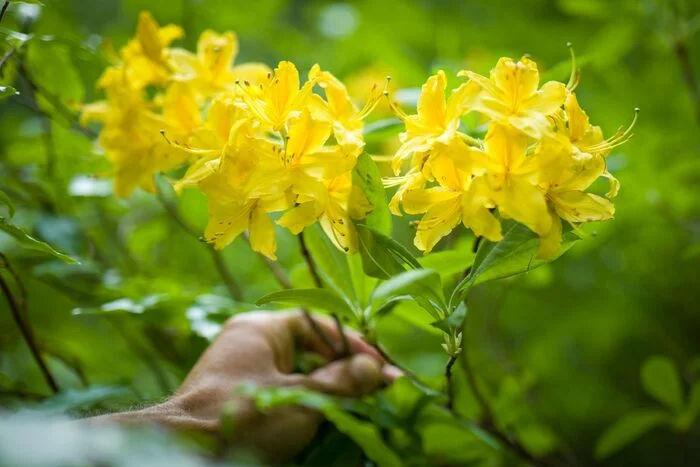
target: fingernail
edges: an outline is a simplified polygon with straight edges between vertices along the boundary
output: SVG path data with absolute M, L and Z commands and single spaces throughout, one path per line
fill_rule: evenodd
M 397 379 L 406 375 L 403 371 L 397 367 L 389 364 L 385 364 L 382 368 L 382 376 L 384 380 L 388 382 L 392 382 Z

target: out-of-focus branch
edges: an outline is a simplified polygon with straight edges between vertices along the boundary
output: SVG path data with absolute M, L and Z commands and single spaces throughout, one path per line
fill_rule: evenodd
M 297 236 L 299 237 L 300 250 L 303 258 L 306 263 L 315 285 L 318 289 L 322 287 L 322 282 L 319 274 L 316 268 L 302 233 Z M 351 349 L 340 318 L 336 312 L 332 312 L 332 317 L 335 322 L 339 334 L 342 340 L 342 348 L 338 357 L 342 358 L 351 355 Z M 306 315 L 308 315 L 308 311 L 304 310 Z
M 210 253 L 214 262 L 216 268 L 231 296 L 236 301 L 240 301 L 244 298 L 240 287 L 226 264 L 221 252 L 208 244 L 203 244 Z M 191 236 L 200 241 L 200 235 L 182 216 L 177 207 L 167 199 L 156 181 L 155 186 L 155 191 L 156 197 L 174 222 L 180 226 L 183 230 Z
M 9 0 L 4 0 L 4 1 L 1 8 L 0 6 L 0 22 L 1 22 L 7 9 L 9 5 Z
M 13 319 L 18 327 L 23 338 L 27 344 L 33 357 L 36 362 L 45 381 L 53 393 L 58 393 L 60 389 L 54 377 L 48 368 L 42 356 L 28 319 L 26 297 L 18 299 L 7 282 L 4 277 L 0 273 L 0 289 L 5 296 Z M 0 253 L 0 259 L 2 260 L 4 268 L 8 270 L 17 283 L 17 287 L 24 293 L 25 289 L 19 276 L 12 267 L 8 259 L 4 254 Z
M 675 53 L 680 65 L 683 78 L 690 93 L 697 122 L 700 125 L 700 83 L 695 74 L 692 64 L 691 56 L 687 41 L 684 39 L 679 39 L 674 46 Z

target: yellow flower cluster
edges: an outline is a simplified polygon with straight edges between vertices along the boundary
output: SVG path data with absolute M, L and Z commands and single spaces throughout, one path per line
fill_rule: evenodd
M 358 109 L 339 80 L 316 65 L 310 70 L 307 81 L 301 84 L 298 71 L 291 62 L 282 61 L 274 71 L 261 64 L 231 65 L 238 52 L 237 36 L 230 32 L 222 34 L 206 31 L 199 38 L 196 54 L 168 45 L 183 34 L 178 26 L 159 27 L 148 13 L 141 13 L 137 34 L 120 52 L 97 84 L 105 91 L 106 100 L 86 105 L 83 110 L 83 121 L 97 120 L 103 124 L 99 142 L 115 167 L 115 190 L 118 195 L 128 195 L 137 185 L 151 192 L 154 188 L 153 174 L 190 163 L 189 169 L 174 188 L 197 187 L 208 197 L 209 220 L 204 238 L 220 249 L 247 230 L 252 248 L 270 258 L 275 258 L 276 244 L 274 224 L 268 213 L 282 212 L 276 223 L 296 234 L 317 221 L 338 248 L 350 252 L 357 249 L 357 236 L 351 219 L 364 217 L 372 208 L 360 190 L 352 185 L 352 170 L 364 147 L 363 120 L 379 99 L 381 92 L 375 89 L 364 109 Z M 313 93 L 320 88 L 324 94 Z
M 625 142 L 630 135 L 631 126 L 625 131 L 619 130 L 612 138 L 604 139 L 601 129 L 590 124 L 588 117 L 578 104 L 574 91 L 578 77 L 574 70 L 568 85 L 550 81 L 540 87 L 538 68 L 532 60 L 523 58 L 517 62 L 509 58 L 501 58 L 488 78 L 469 71 L 461 71 L 458 76 L 469 78 L 446 98 L 446 75 L 441 71 L 430 77 L 423 86 L 415 115 L 407 115 L 394 104 L 393 109 L 405 123 L 406 131 L 400 135 L 402 145 L 393 157 L 392 164 L 396 177 L 385 180 L 385 185 L 399 187 L 389 206 L 395 215 L 401 215 L 400 206 L 408 214 L 424 214 L 418 225 L 414 243 L 421 251 L 430 251 L 440 239 L 452 231 L 460 222 L 479 236 L 495 242 L 502 239 L 501 219 L 513 219 L 535 232 L 540 238 L 539 257 L 549 258 L 555 255 L 561 244 L 562 220 L 574 224 L 613 218 L 614 208 L 611 199 L 618 193 L 618 181 L 607 171 L 605 158 L 612 148 Z M 488 128 L 483 142 L 462 132 L 462 117 L 473 110 L 488 121 Z M 610 189 L 605 197 L 585 192 L 601 176 L 610 180 Z

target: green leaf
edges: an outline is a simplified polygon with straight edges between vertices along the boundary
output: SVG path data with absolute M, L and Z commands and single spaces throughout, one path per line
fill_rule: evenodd
M 368 276 L 380 279 L 387 279 L 406 270 L 403 264 L 391 250 L 382 246 L 377 240 L 379 237 L 375 231 L 363 225 L 357 225 L 358 232 L 359 248 L 363 271 Z
M 363 269 L 367 275 L 382 279 L 387 279 L 404 271 L 406 267 L 413 269 L 421 268 L 420 264 L 413 256 L 407 248 L 381 232 L 369 226 L 362 224 L 357 224 L 358 236 L 360 244 L 360 254 L 362 259 Z
M 16 239 L 21 246 L 26 249 L 37 251 L 49 254 L 62 260 L 67 263 L 72 264 L 78 263 L 76 262 L 78 261 L 56 250 L 48 244 L 42 241 L 36 239 L 30 235 L 23 229 L 7 222 L 5 218 L 0 218 L 0 229 L 11 236 Z
M 48 413 L 56 414 L 82 408 L 86 409 L 100 402 L 117 397 L 123 396 L 129 393 L 126 387 L 112 386 L 100 386 L 96 385 L 83 389 L 67 389 L 56 395 L 41 402 L 37 408 L 43 412 Z
M 335 406 L 329 406 L 322 410 L 327 420 L 334 424 L 338 430 L 344 433 L 354 440 L 363 450 L 367 457 L 380 467 L 399 467 L 403 465 L 401 460 L 396 453 L 391 450 L 383 441 L 380 433 L 377 427 L 370 423 L 359 420 Z
M 503 239 L 498 242 L 483 241 L 476 254 L 470 274 L 456 287 L 453 300 L 459 291 L 466 290 L 475 285 L 494 280 L 508 277 L 532 270 L 556 259 L 566 252 L 580 237 L 571 230 L 564 233 L 560 250 L 553 258 L 546 260 L 537 258 L 539 242 L 537 235 L 525 226 L 512 221 L 504 222 L 504 232 Z
M 18 95 L 19 93 L 14 87 L 10 86 L 0 86 L 0 102 L 6 99 L 15 95 Z
M 462 327 L 467 314 L 467 308 L 463 301 L 447 318 L 431 323 L 432 326 L 443 331 L 448 334 Z
M 469 249 L 453 250 L 449 250 L 434 252 L 419 258 L 418 261 L 423 268 L 437 270 L 444 278 L 456 274 L 463 273 L 467 268 L 473 264 L 475 256 L 470 247 Z
M 306 228 L 302 234 L 313 261 L 322 280 L 327 286 L 351 303 L 358 304 L 358 299 L 355 293 L 354 287 L 346 254 L 338 250 L 326 236 L 317 224 L 309 228 Z
M 700 381 L 696 381 L 692 386 L 690 392 L 688 404 L 677 415 L 673 423 L 675 429 L 681 432 L 687 432 L 693 425 L 700 411 Z
M 362 258 L 360 254 L 353 254 L 346 256 L 350 271 L 354 289 L 362 308 L 366 307 L 371 293 L 376 286 L 378 279 L 365 273 Z
M 15 208 L 13 202 L 10 198 L 4 191 L 0 191 L 0 204 L 5 204 L 8 208 L 10 218 L 11 217 L 13 217 L 15 213 Z
M 655 356 L 646 360 L 641 369 L 641 379 L 643 387 L 647 393 L 669 408 L 675 411 L 681 410 L 683 406 L 683 392 L 680 377 L 675 366 L 671 360 L 663 356 Z
M 352 316 L 354 315 L 353 309 L 340 297 L 335 293 L 327 289 L 315 289 L 293 289 L 274 292 L 264 296 L 257 301 L 257 305 L 262 305 L 272 303 L 313 308 L 319 308 L 333 313 L 337 313 Z
M 84 101 L 84 86 L 71 56 L 71 49 L 67 46 L 58 42 L 36 41 L 31 41 L 28 45 L 27 61 L 26 65 L 33 80 L 41 91 L 38 95 L 40 106 L 50 112 L 54 112 L 57 104 L 66 106 L 70 108 L 75 104 Z
M 360 188 L 374 209 L 365 217 L 362 223 L 386 235 L 391 234 L 392 224 L 392 219 L 386 199 L 386 195 L 379 170 L 376 164 L 372 159 L 370 155 L 365 152 L 360 155 L 353 171 L 353 185 Z
M 372 307 L 376 310 L 382 306 L 387 301 L 400 297 L 412 297 L 421 304 L 423 308 L 436 318 L 439 318 L 445 309 L 444 299 L 442 293 L 442 286 L 439 274 L 435 271 L 424 269 L 417 269 L 404 272 L 387 280 L 379 285 L 374 291 L 371 298 Z
M 605 458 L 618 451 L 631 443 L 653 428 L 669 421 L 669 413 L 659 410 L 648 409 L 644 410 L 637 410 L 626 415 L 611 426 L 603 433 L 596 443 L 595 452 L 596 458 L 600 460 Z
M 303 465 L 312 466 L 337 467 L 355 467 L 359 465 L 363 465 L 363 454 L 357 445 L 346 435 L 338 431 L 332 431 L 321 440 L 304 460 Z
M 360 446 L 368 458 L 381 467 L 398 467 L 403 464 L 397 454 L 384 443 L 377 427 L 371 423 L 359 420 L 339 407 L 335 399 L 327 395 L 299 388 L 260 388 L 253 385 L 244 385 L 237 388 L 238 393 L 253 398 L 259 410 L 265 411 L 284 406 L 295 405 L 302 405 L 322 412 L 329 421 L 341 432 L 347 435 Z
M 423 448 L 430 461 L 430 465 L 470 465 L 478 460 L 484 460 L 493 456 L 493 449 L 475 434 L 454 423 L 432 423 L 421 429 L 421 435 Z

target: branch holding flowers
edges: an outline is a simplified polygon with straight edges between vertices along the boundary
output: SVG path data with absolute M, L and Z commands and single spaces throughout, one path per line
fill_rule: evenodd
M 173 185 L 176 192 L 195 188 L 207 197 L 209 220 L 202 237 L 217 251 L 244 233 L 253 250 L 261 254 L 285 290 L 269 294 L 257 302 L 301 306 L 313 325 L 307 308 L 323 309 L 333 316 L 342 335 L 341 316 L 363 331 L 369 341 L 377 343 L 376 324 L 404 300 L 415 301 L 441 335 L 448 360 L 444 372 L 447 388 L 440 406 L 455 417 L 453 367 L 463 350 L 462 334 L 467 312 L 466 297 L 477 284 L 526 272 L 559 257 L 580 238 L 580 224 L 612 219 L 619 182 L 607 169 L 606 156 L 629 139 L 635 122 L 606 139 L 579 105 L 575 92 L 580 77 L 574 63 L 568 84 L 552 81 L 540 86 L 538 66 L 530 58 L 501 58 L 488 77 L 466 70 L 457 75 L 468 80 L 446 95 L 448 76 L 440 70 L 423 84 L 415 114 L 408 114 L 392 101 L 390 107 L 406 127 L 390 165 L 395 176 L 381 178 L 379 168 L 366 150 L 364 120 L 385 94 L 391 102 L 391 93 L 374 85 L 363 108 L 357 107 L 341 80 L 314 64 L 304 81 L 294 63 L 282 60 L 274 70 L 260 63 L 232 64 L 239 50 L 235 34 L 204 31 L 194 53 L 169 45 L 183 34 L 177 25 L 159 26 L 148 13 L 141 13 L 136 37 L 126 44 L 97 83 L 107 98 L 83 107 L 83 121 L 97 120 L 102 123 L 99 141 L 115 168 L 115 193 L 125 197 L 138 187 L 157 193 L 153 175 L 187 166 L 185 174 Z M 419 215 L 413 245 L 427 255 L 461 223 L 479 239 L 473 263 L 462 265 L 469 272 L 455 284 L 421 264 L 406 247 L 391 239 L 391 215 Z M 294 290 L 275 267 L 277 248 L 276 225 L 299 237 L 302 254 L 316 288 Z M 470 374 L 469 383 L 486 412 L 485 430 L 520 457 L 531 463 L 544 463 L 495 427 L 496 417 Z M 465 126 L 463 118 L 470 113 L 478 114 L 486 133 Z M 408 367 L 406 373 L 427 398 L 436 396 Z M 601 178 L 609 181 L 608 193 L 595 193 L 590 187 Z M 385 189 L 397 189 L 387 204 Z M 390 360 L 391 349 L 381 349 Z

